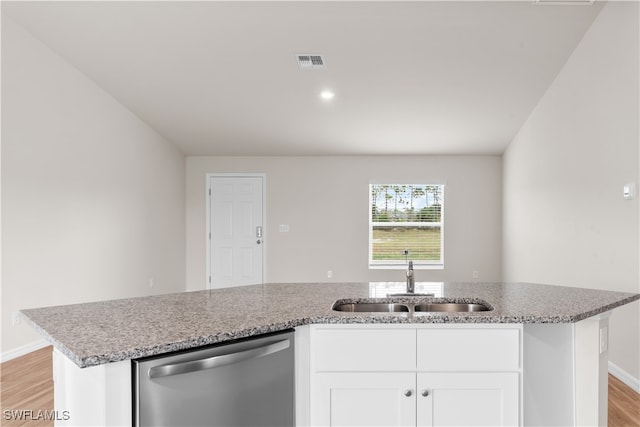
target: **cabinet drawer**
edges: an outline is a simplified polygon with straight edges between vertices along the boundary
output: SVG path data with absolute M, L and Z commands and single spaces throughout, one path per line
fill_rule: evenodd
M 443 329 L 426 329 L 417 331 L 417 367 L 419 371 L 517 371 L 520 367 L 520 330 L 515 328 L 511 329 L 470 328 L 466 329 L 447 328 Z
M 373 329 L 369 328 L 349 329 L 323 329 L 319 328 L 314 330 L 314 348 L 312 352 L 312 368 L 317 372 L 329 372 L 398 371 L 415 370 L 416 364 L 416 329 Z

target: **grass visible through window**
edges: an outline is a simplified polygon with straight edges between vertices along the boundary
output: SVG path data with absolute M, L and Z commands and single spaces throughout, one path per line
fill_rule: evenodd
M 441 235 L 439 227 L 423 228 L 384 228 L 374 227 L 373 232 L 372 244 L 373 248 L 373 260 L 401 260 L 410 259 L 416 261 L 440 261 Z M 406 257 L 404 254 L 405 250 L 409 251 Z

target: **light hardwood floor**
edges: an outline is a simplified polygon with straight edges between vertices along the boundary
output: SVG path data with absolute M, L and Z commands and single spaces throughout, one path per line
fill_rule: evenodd
M 2 412 L 1 426 L 53 426 L 53 421 L 45 419 L 7 420 L 17 410 L 22 410 L 23 418 L 37 418 L 39 414 L 43 419 L 47 414 L 38 411 L 53 411 L 53 387 L 51 363 L 52 347 L 47 347 L 19 358 L 8 361 L 0 365 L 1 375 L 1 391 L 0 396 Z M 640 427 L 640 395 L 614 377 L 609 374 L 609 404 L 608 423 L 610 427 Z
M 640 426 L 640 395 L 634 391 L 615 377 L 609 374 L 608 391 L 609 395 L 608 404 L 608 423 L 610 427 L 625 426 Z
M 0 364 L 0 398 L 2 413 L 0 424 L 4 426 L 54 426 L 53 420 L 42 419 L 52 414 L 39 413 L 39 411 L 53 411 L 52 349 L 52 348 L 50 346 Z

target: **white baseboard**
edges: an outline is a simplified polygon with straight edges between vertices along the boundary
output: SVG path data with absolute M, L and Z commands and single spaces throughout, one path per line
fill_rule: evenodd
M 0 354 L 0 363 L 22 356 L 29 353 L 40 349 L 50 345 L 46 340 L 42 339 L 7 351 Z
M 640 393 L 640 380 L 634 377 L 630 374 L 621 368 L 610 361 L 608 363 L 608 370 L 610 374 L 611 374 L 638 393 Z

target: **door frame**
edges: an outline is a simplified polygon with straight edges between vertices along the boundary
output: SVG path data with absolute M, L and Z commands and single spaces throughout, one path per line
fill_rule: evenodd
M 211 178 L 219 177 L 258 178 L 262 178 L 262 220 L 263 224 L 262 257 L 262 282 L 266 283 L 267 274 L 266 263 L 267 254 L 266 247 L 268 240 L 267 236 L 266 203 L 266 173 L 206 173 L 205 196 L 206 213 L 205 218 L 206 261 L 205 284 L 205 289 L 213 289 L 211 279 L 212 274 L 211 259 L 211 210 L 210 206 L 211 188 Z

